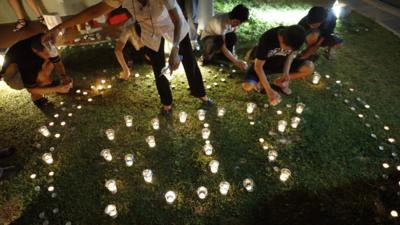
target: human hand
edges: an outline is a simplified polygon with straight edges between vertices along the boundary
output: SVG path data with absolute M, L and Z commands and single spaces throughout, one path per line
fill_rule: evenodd
M 272 106 L 278 105 L 281 101 L 281 97 L 276 91 L 272 90 L 268 92 L 269 105 L 270 104 Z
M 169 66 L 172 72 L 173 71 L 175 70 L 178 69 L 179 65 L 181 61 L 181 60 L 179 56 L 179 49 L 177 47 L 173 47 L 171 51 L 171 53 L 169 59 Z
M 58 93 L 68 93 L 72 87 L 72 82 L 67 84 L 62 84 L 55 87 L 55 91 Z
M 241 70 L 243 71 L 247 70 L 248 66 L 246 62 L 241 60 L 237 60 L 235 63 L 235 66 Z

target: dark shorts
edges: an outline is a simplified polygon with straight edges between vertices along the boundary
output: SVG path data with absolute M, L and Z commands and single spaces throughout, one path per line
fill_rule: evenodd
M 286 60 L 286 57 L 273 57 L 269 59 L 268 59 L 264 65 L 264 71 L 267 76 L 267 80 L 271 74 L 276 74 L 281 73 L 283 72 L 284 64 Z M 254 64 L 252 64 L 248 69 L 246 72 L 245 81 L 246 82 L 251 82 L 258 83 L 259 79 L 254 69 Z M 307 63 L 307 60 L 299 59 L 294 59 L 291 65 L 290 72 L 290 73 L 297 72 L 301 67 Z

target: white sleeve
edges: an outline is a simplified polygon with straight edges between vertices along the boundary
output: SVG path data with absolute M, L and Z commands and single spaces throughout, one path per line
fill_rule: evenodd
M 173 9 L 177 7 L 177 3 L 176 0 L 163 0 L 165 7 L 166 5 L 167 10 L 169 10 Z
M 109 6 L 113 8 L 117 8 L 122 5 L 121 1 L 117 0 L 103 0 L 103 2 L 107 4 Z

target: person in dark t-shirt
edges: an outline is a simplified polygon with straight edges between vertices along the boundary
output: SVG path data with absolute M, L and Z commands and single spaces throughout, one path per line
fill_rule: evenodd
M 306 39 L 307 49 L 302 52 L 301 58 L 307 59 L 314 55 L 320 47 L 328 47 L 324 55 L 329 59 L 333 58 L 335 52 L 334 50 L 341 47 L 343 43 L 343 39 L 333 33 L 336 26 L 336 16 L 332 10 L 328 10 L 323 7 L 315 6 L 310 9 L 307 16 L 304 17 L 299 23 L 299 25 L 303 26 L 306 31 Z
M 269 30 L 264 33 L 259 40 L 258 46 L 254 49 L 255 55 L 255 62 L 251 65 L 247 71 L 244 83 L 242 85 L 243 89 L 247 91 L 258 90 L 264 89 L 269 98 L 269 102 L 272 106 L 279 104 L 281 99 L 279 94 L 271 88 L 267 78 L 272 74 L 277 73 L 283 73 L 280 77 L 274 81 L 274 85 L 280 88 L 287 95 L 291 94 L 291 91 L 289 87 L 289 81 L 292 80 L 302 78 L 313 73 L 314 69 L 314 64 L 310 61 L 296 58 L 297 52 L 304 43 L 305 35 L 304 29 L 298 25 L 295 25 L 287 27 L 280 26 Z
M 72 85 L 72 79 L 66 76 L 65 69 L 55 46 L 48 41 L 46 41 L 43 33 L 41 33 L 16 43 L 6 52 L 4 63 L 0 73 L 4 80 L 11 88 L 19 90 L 26 88 L 31 95 L 33 101 L 38 107 L 45 106 L 48 102 L 44 95 L 54 93 L 68 93 Z M 55 69 L 60 78 L 59 82 L 51 79 L 51 74 L 54 68 Z

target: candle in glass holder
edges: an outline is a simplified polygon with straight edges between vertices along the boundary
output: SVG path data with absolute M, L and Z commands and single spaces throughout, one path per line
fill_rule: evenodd
M 112 194 L 116 194 L 117 192 L 117 185 L 115 180 L 113 179 L 109 179 L 111 180 L 107 180 L 105 184 L 105 186 Z
M 148 136 L 146 139 L 146 141 L 148 144 L 150 148 L 154 148 L 156 146 L 155 137 L 153 136 Z
M 268 160 L 272 162 L 273 161 L 275 161 L 278 155 L 277 151 L 273 150 L 269 150 L 271 151 L 268 151 Z
M 187 119 L 187 113 L 183 111 L 179 113 L 179 119 L 180 123 L 185 123 Z
M 210 129 L 206 127 L 207 128 L 203 128 L 202 131 L 202 138 L 206 140 L 209 138 L 211 132 Z
M 312 79 L 312 83 L 316 85 L 317 84 L 320 82 L 321 76 L 319 73 L 315 72 Z
M 291 175 L 291 171 L 289 169 L 285 168 L 281 169 L 280 179 L 282 182 L 286 182 L 289 178 Z
M 39 128 L 39 131 L 43 136 L 48 137 L 52 134 L 50 132 L 47 127 L 48 126 L 43 126 Z
M 213 147 L 210 143 L 210 141 L 206 141 L 205 145 L 204 145 L 203 149 L 206 155 L 208 156 L 212 155 L 213 151 Z
M 54 162 L 52 155 L 52 153 L 45 153 L 42 155 L 42 159 L 45 163 L 50 165 L 51 164 Z
M 135 160 L 134 155 L 132 154 L 126 154 L 124 158 L 126 165 L 126 166 L 131 167 L 133 164 Z
M 168 191 L 167 193 L 166 191 L 165 198 L 168 204 L 172 204 L 176 199 L 176 193 L 173 191 Z
M 197 111 L 198 119 L 201 121 L 205 120 L 206 112 L 205 110 L 201 109 L 200 109 Z
M 109 215 L 110 217 L 115 218 L 118 216 L 118 213 L 115 205 L 113 204 L 109 204 L 105 209 L 105 214 Z
M 390 213 L 393 218 L 397 218 L 399 216 L 397 211 L 396 210 L 392 210 L 391 213 Z
M 112 129 L 107 129 L 105 132 L 108 139 L 111 141 L 115 139 L 115 131 Z
M 212 160 L 212 162 L 211 160 L 209 164 L 210 170 L 211 172 L 215 174 L 216 173 L 218 172 L 219 166 L 219 162 L 216 160 Z
M 220 182 L 219 186 L 219 190 L 222 195 L 227 195 L 227 194 L 229 190 L 230 186 L 229 182 L 225 181 L 221 181 L 223 182 Z
M 217 112 L 217 116 L 219 117 L 223 117 L 225 115 L 226 111 L 227 110 L 223 107 L 218 107 Z
M 148 169 L 144 169 L 146 170 L 143 170 L 142 174 L 144 178 L 145 182 L 150 183 L 152 182 L 153 174 L 152 170 Z
M 206 187 L 202 186 L 197 189 L 197 194 L 200 199 L 205 199 L 208 194 L 208 191 Z
M 159 119 L 158 118 L 154 118 L 151 120 L 151 124 L 154 130 L 158 130 L 160 128 Z
M 133 117 L 129 115 L 125 115 L 127 116 L 124 116 L 124 119 L 127 127 L 132 127 L 133 123 Z
M 291 120 L 291 127 L 295 129 L 297 128 L 301 120 L 299 117 L 292 117 Z
M 246 110 L 248 114 L 252 114 L 253 113 L 255 108 L 256 108 L 257 105 L 255 103 L 251 102 L 247 103 L 247 109 Z
M 297 103 L 296 106 L 296 113 L 298 114 L 302 114 L 303 111 L 305 107 L 305 104 L 303 103 Z
M 103 149 L 100 154 L 105 160 L 110 162 L 112 159 L 111 150 L 109 149 Z
M 279 120 L 278 123 L 278 131 L 282 133 L 284 132 L 287 126 L 287 122 L 284 120 Z
M 249 192 L 255 191 L 254 190 L 254 182 L 251 178 L 247 178 L 243 180 L 243 185 L 245 189 Z

